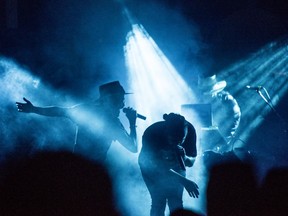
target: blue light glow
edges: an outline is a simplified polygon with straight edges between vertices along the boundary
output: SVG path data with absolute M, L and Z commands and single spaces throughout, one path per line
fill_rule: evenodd
M 147 123 L 148 125 L 162 119 L 163 113 L 172 112 L 180 113 L 182 104 L 188 103 L 193 100 L 194 94 L 167 58 L 159 48 L 153 39 L 149 35 L 141 25 L 133 25 L 132 30 L 127 36 L 127 43 L 125 47 L 125 54 L 127 69 L 128 67 L 130 86 L 135 94 L 133 98 L 135 106 L 139 111 L 139 113 L 143 113 L 147 115 Z
M 281 41 L 272 42 L 264 47 L 260 50 L 252 54 L 245 59 L 234 64 L 226 70 L 220 72 L 219 74 L 223 79 L 227 80 L 230 87 L 230 92 L 239 100 L 242 113 L 242 118 L 238 132 L 239 137 L 243 140 L 248 140 L 253 133 L 261 124 L 266 116 L 273 111 L 269 105 L 263 99 L 260 94 L 262 94 L 269 102 L 269 97 L 271 97 L 270 103 L 274 108 L 281 99 L 288 91 L 288 57 L 287 53 L 288 49 L 288 44 L 287 40 L 279 40 Z M 259 93 L 250 89 L 245 88 L 247 85 L 252 86 L 260 86 L 265 87 Z

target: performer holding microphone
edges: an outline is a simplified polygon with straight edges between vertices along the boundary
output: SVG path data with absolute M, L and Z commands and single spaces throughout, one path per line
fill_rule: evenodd
M 25 103 L 15 102 L 19 112 L 32 113 L 47 116 L 51 116 L 66 117 L 72 120 L 77 126 L 75 141 L 74 152 L 82 155 L 88 158 L 102 163 L 105 159 L 112 142 L 117 140 L 121 144 L 128 150 L 133 153 L 137 153 L 138 151 L 136 127 L 136 117 L 141 118 L 145 120 L 146 117 L 139 114 L 133 109 L 129 107 L 124 108 L 125 104 L 125 95 L 127 94 L 124 89 L 118 81 L 113 81 L 99 86 L 100 97 L 96 100 L 89 103 L 85 103 L 73 106 L 74 107 L 57 107 L 53 106 L 49 107 L 39 107 L 35 106 L 28 100 L 24 98 Z M 128 120 L 130 127 L 130 132 L 128 133 L 119 119 L 120 110 L 123 110 Z

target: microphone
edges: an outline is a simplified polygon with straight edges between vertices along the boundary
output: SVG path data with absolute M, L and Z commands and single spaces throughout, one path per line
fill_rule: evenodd
M 143 119 L 141 120 L 146 120 L 146 116 L 142 115 L 137 113 L 136 116 L 138 118 Z M 128 110 L 128 108 L 123 108 L 122 111 L 126 114 Z
M 258 86 L 254 87 L 247 85 L 246 88 L 249 89 L 258 91 L 264 88 L 262 87 L 264 86 Z

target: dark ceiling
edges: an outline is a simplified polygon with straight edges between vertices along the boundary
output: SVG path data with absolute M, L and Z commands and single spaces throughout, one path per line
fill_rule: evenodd
M 13 19 L 13 12 L 6 13 L 10 0 L 1 0 L 1 11 L 0 55 L 12 58 L 29 69 L 44 80 L 57 88 L 72 89 L 77 89 L 73 94 L 90 87 L 99 81 L 118 78 L 124 70 L 123 47 L 127 33 L 131 28 L 126 18 L 123 14 L 123 9 L 119 1 L 108 0 L 96 1 L 88 0 L 84 1 L 78 0 L 24 0 L 18 1 L 17 9 L 18 21 L 16 28 L 12 28 L 8 21 Z M 211 0 L 148 0 L 144 1 L 136 0 L 125 0 L 124 3 L 129 9 L 135 18 L 139 20 L 172 60 L 175 59 L 177 46 L 171 48 L 169 35 L 161 36 L 160 28 L 170 28 L 169 11 L 180 14 L 191 28 L 197 29 L 197 37 L 203 46 L 197 51 L 197 55 L 186 56 L 186 58 L 196 58 L 200 61 L 207 59 L 213 59 L 213 72 L 220 70 L 234 61 L 257 49 L 267 43 L 287 35 L 288 29 L 288 7 L 285 0 L 248 0 L 240 1 L 232 0 L 228 1 L 222 0 L 215 1 Z M 157 24 L 157 15 L 162 24 Z M 184 63 L 182 62 L 175 62 L 176 66 Z M 117 68 L 110 68 L 113 63 Z M 75 79 L 79 81 L 75 87 Z M 164 35 L 166 30 L 161 30 Z M 175 21 L 172 25 L 178 25 Z

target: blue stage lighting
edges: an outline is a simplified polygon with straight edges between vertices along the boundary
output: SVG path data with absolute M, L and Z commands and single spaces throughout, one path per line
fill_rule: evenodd
M 180 113 L 182 104 L 191 102 L 194 98 L 194 94 L 174 67 L 147 32 L 142 25 L 136 24 L 132 26 L 132 31 L 127 34 L 127 43 L 124 48 L 127 70 L 128 68 L 130 86 L 135 93 L 132 97 L 136 108 L 147 116 L 147 123 L 148 125 L 162 119 L 163 113 L 172 112 Z
M 288 91 L 288 59 L 287 55 L 288 39 L 283 39 L 278 41 L 272 42 L 256 52 L 241 61 L 237 62 L 227 69 L 220 72 L 219 75 L 228 81 L 229 85 L 228 87 L 230 92 L 237 98 L 241 108 L 242 114 L 242 118 L 238 132 L 238 136 L 243 140 L 248 140 L 255 131 L 261 124 L 265 118 L 270 112 L 274 112 L 274 108 Z M 246 87 L 250 85 L 250 89 Z M 261 87 L 258 89 L 254 88 L 256 87 Z

